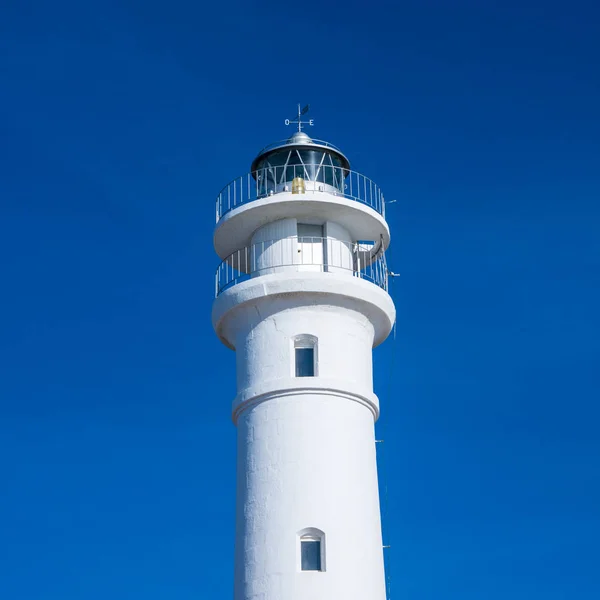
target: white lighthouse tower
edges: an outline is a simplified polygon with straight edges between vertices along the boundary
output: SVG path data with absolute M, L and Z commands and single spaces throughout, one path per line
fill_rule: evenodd
M 217 272 L 212 322 L 221 341 L 236 352 L 237 393 L 231 411 L 238 431 L 235 566 L 235 600 L 385 600 L 385 582 L 374 429 L 380 408 L 372 383 L 372 348 L 387 339 L 395 319 L 395 308 L 387 291 L 388 275 L 384 253 L 390 240 L 382 193 L 373 181 L 351 170 L 347 157 L 331 143 L 312 139 L 302 131 L 302 113 L 299 109 L 296 132 L 288 139 L 265 147 L 253 161 L 250 173 L 228 184 L 217 197 L 214 246 L 222 261 Z

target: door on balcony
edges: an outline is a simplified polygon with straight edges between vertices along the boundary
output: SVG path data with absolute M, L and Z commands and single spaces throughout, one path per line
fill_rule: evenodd
M 324 271 L 323 226 L 298 223 L 297 228 L 298 237 L 297 252 L 297 263 L 299 266 L 299 270 L 306 271 Z

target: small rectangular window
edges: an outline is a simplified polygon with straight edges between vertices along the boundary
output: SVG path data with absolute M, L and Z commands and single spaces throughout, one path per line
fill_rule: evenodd
M 301 540 L 301 569 L 304 571 L 321 571 L 321 542 L 317 540 Z
M 311 225 L 299 223 L 297 225 L 297 234 L 298 238 L 309 238 L 308 241 L 313 238 L 315 242 L 323 237 L 323 225 Z
M 299 348 L 295 348 L 295 371 L 296 377 L 313 377 L 315 373 L 314 356 L 314 348 L 310 347 Z

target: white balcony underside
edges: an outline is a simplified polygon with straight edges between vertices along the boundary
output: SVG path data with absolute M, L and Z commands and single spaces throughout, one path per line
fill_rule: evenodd
M 390 244 L 389 228 L 384 218 L 376 211 L 366 204 L 324 192 L 307 192 L 303 194 L 293 194 L 289 192 L 283 192 L 249 202 L 231 210 L 221 218 L 214 234 L 214 244 L 217 254 L 224 259 L 240 248 L 250 245 L 254 232 L 267 223 L 282 219 L 293 218 L 306 223 L 322 224 L 328 221 L 336 222 L 347 230 L 353 240 L 383 240 L 384 250 Z
M 393 327 L 396 314 L 393 302 L 389 294 L 379 287 L 359 278 L 320 272 L 293 272 L 271 274 L 245 281 L 227 289 L 217 297 L 213 305 L 212 316 L 213 327 L 223 343 L 231 349 L 235 349 L 235 336 L 247 320 L 244 313 L 248 310 L 259 311 L 290 309 L 307 305 L 316 306 L 337 306 L 357 311 L 370 321 L 374 330 L 373 348 L 385 340 Z

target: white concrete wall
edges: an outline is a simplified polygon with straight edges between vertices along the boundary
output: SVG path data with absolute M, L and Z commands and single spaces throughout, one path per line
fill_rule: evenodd
M 348 230 L 336 223 L 331 221 L 326 221 L 324 228 L 324 234 L 327 239 L 326 248 L 326 260 L 328 264 L 327 269 L 328 272 L 333 272 L 348 276 L 353 276 L 354 261 L 353 254 L 353 241 Z
M 289 378 L 294 377 L 293 358 L 294 335 L 310 334 L 318 339 L 318 374 L 320 378 L 339 381 L 342 388 L 351 391 L 354 387 L 372 392 L 372 352 L 374 331 L 371 323 L 364 315 L 353 310 L 330 305 L 325 298 L 312 298 L 313 305 L 298 305 L 293 299 L 265 298 L 257 305 L 239 313 L 236 319 L 235 335 L 238 393 L 249 397 L 253 395 L 253 388 L 280 389 Z
M 373 415 L 367 408 L 343 397 L 323 395 L 316 392 L 274 397 L 243 412 L 238 421 L 237 506 L 234 600 L 385 600 L 385 584 L 375 451 Z M 326 537 L 325 572 L 303 572 L 299 570 L 297 532 L 312 527 L 322 530 Z
M 298 265 L 295 270 L 302 271 L 321 271 L 334 272 L 348 276 L 353 276 L 354 262 L 354 242 L 346 228 L 330 220 L 322 225 L 305 225 L 291 218 L 277 220 L 261 227 L 253 234 L 251 242 L 251 271 L 257 276 L 289 270 L 290 265 Z M 327 238 L 324 244 L 320 237 Z M 309 239 L 305 237 L 310 235 L 315 239 Z M 305 239 L 297 240 L 296 237 Z
M 260 276 L 281 271 L 287 268 L 296 261 L 297 227 L 296 219 L 288 218 L 278 220 L 267 224 L 259 228 L 254 234 L 251 241 L 253 269 L 255 276 Z
M 348 600 L 386 600 L 375 450 L 373 408 L 358 397 L 372 395 L 372 352 L 374 329 L 369 319 L 357 310 L 327 304 L 327 296 L 269 296 L 235 310 L 228 328 L 235 336 L 237 367 L 238 400 L 234 406 L 238 430 L 237 500 L 235 600 L 329 600 L 333 598 Z M 299 570 L 298 532 L 307 528 L 320 528 L 326 535 L 326 572 L 303 572 Z M 294 378 L 294 337 L 307 333 L 317 339 L 317 377 Z

